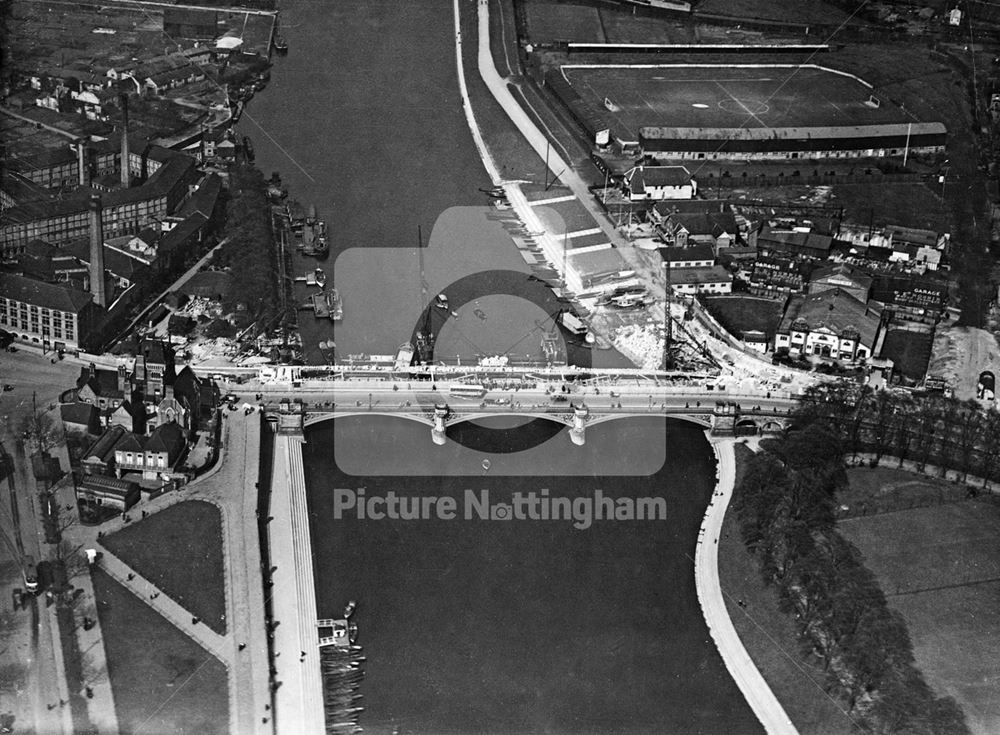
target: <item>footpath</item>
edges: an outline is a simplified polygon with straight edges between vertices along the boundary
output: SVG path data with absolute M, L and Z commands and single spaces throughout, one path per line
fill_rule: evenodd
M 697 596 L 709 631 L 730 674 L 768 735 L 797 735 L 797 731 L 743 645 L 727 611 L 718 573 L 718 544 L 725 515 L 735 484 L 735 467 L 734 438 L 714 438 L 709 436 L 717 461 L 717 484 L 699 531 L 695 557 L 695 579 Z
M 222 453 L 213 471 L 178 490 L 141 503 L 130 512 L 133 516 L 143 509 L 150 516 L 177 503 L 195 499 L 214 503 L 220 510 L 224 564 L 227 630 L 224 636 L 214 632 L 174 600 L 100 544 L 97 533 L 110 534 L 127 525 L 120 516 L 97 526 L 71 525 L 62 534 L 81 555 L 86 548 L 102 552 L 97 563 L 119 583 L 226 666 L 229 695 L 229 728 L 232 735 L 273 733 L 268 650 L 256 509 L 260 423 L 258 414 L 227 413 Z M 86 652 L 92 697 L 87 700 L 89 719 L 102 732 L 118 732 L 113 692 L 107 668 L 104 635 L 114 635 L 114 631 L 102 631 L 97 613 L 84 615 L 84 611 L 96 610 L 96 600 L 88 572 L 75 576 L 72 583 L 83 592 L 75 607 L 75 633 L 79 650 Z M 59 504 L 72 507 L 75 502 L 72 485 L 59 488 Z M 84 616 L 92 618 L 84 625 Z

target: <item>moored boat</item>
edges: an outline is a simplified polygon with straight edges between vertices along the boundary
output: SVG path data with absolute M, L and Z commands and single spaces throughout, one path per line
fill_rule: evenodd
M 398 370 L 409 367 L 412 363 L 414 355 L 414 349 L 412 344 L 408 342 L 403 344 L 398 348 L 394 367 Z
M 343 317 L 343 305 L 342 300 L 336 288 L 326 292 L 327 305 L 329 310 L 329 318 L 333 321 L 340 321 Z

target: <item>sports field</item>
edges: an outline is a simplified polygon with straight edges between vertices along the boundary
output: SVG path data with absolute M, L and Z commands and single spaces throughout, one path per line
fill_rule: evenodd
M 774 65 L 752 67 L 716 66 L 581 67 L 566 65 L 561 70 L 575 90 L 597 108 L 601 108 L 636 140 L 640 127 L 767 128 L 824 126 L 846 126 L 914 122 L 905 112 L 883 99 L 878 107 L 868 104 L 873 90 L 856 78 L 818 68 Z

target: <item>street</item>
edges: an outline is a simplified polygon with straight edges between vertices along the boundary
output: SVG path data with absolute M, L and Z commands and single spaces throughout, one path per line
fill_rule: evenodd
M 0 526 L 16 547 L 36 562 L 54 556 L 54 547 L 44 542 L 34 478 L 22 438 L 25 424 L 35 405 L 41 410 L 49 409 L 64 389 L 74 386 L 79 367 L 63 362 L 53 363 L 46 357 L 21 350 L 15 353 L 0 352 L 0 382 L 13 385 L 13 390 L 0 394 L 0 444 L 13 461 L 12 471 L 0 485 Z M 43 733 L 71 733 L 72 726 L 54 606 L 47 606 L 45 596 L 32 599 L 27 609 L 19 610 L 11 616 L 7 641 L 0 660 L 4 664 L 23 664 L 26 687 L 20 692 L 0 691 L 0 711 L 14 713 L 16 724 Z M 25 588 L 18 563 L 15 575 L 0 580 L 0 596 L 11 601 L 13 590 Z

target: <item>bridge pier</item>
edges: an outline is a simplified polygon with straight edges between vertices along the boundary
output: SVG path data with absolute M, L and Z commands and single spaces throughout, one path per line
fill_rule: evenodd
M 434 424 L 431 433 L 434 444 L 440 446 L 446 444 L 446 435 L 445 420 L 449 413 L 449 409 L 447 405 L 436 405 L 433 418 Z
M 277 418 L 276 431 L 280 434 L 294 435 L 300 438 L 304 437 L 304 430 L 305 408 L 301 401 L 297 400 L 293 401 L 286 400 L 282 400 L 279 406 L 279 412 Z
M 586 406 L 574 407 L 573 425 L 569 432 L 570 439 L 576 446 L 583 446 L 585 443 L 585 426 L 589 411 Z

